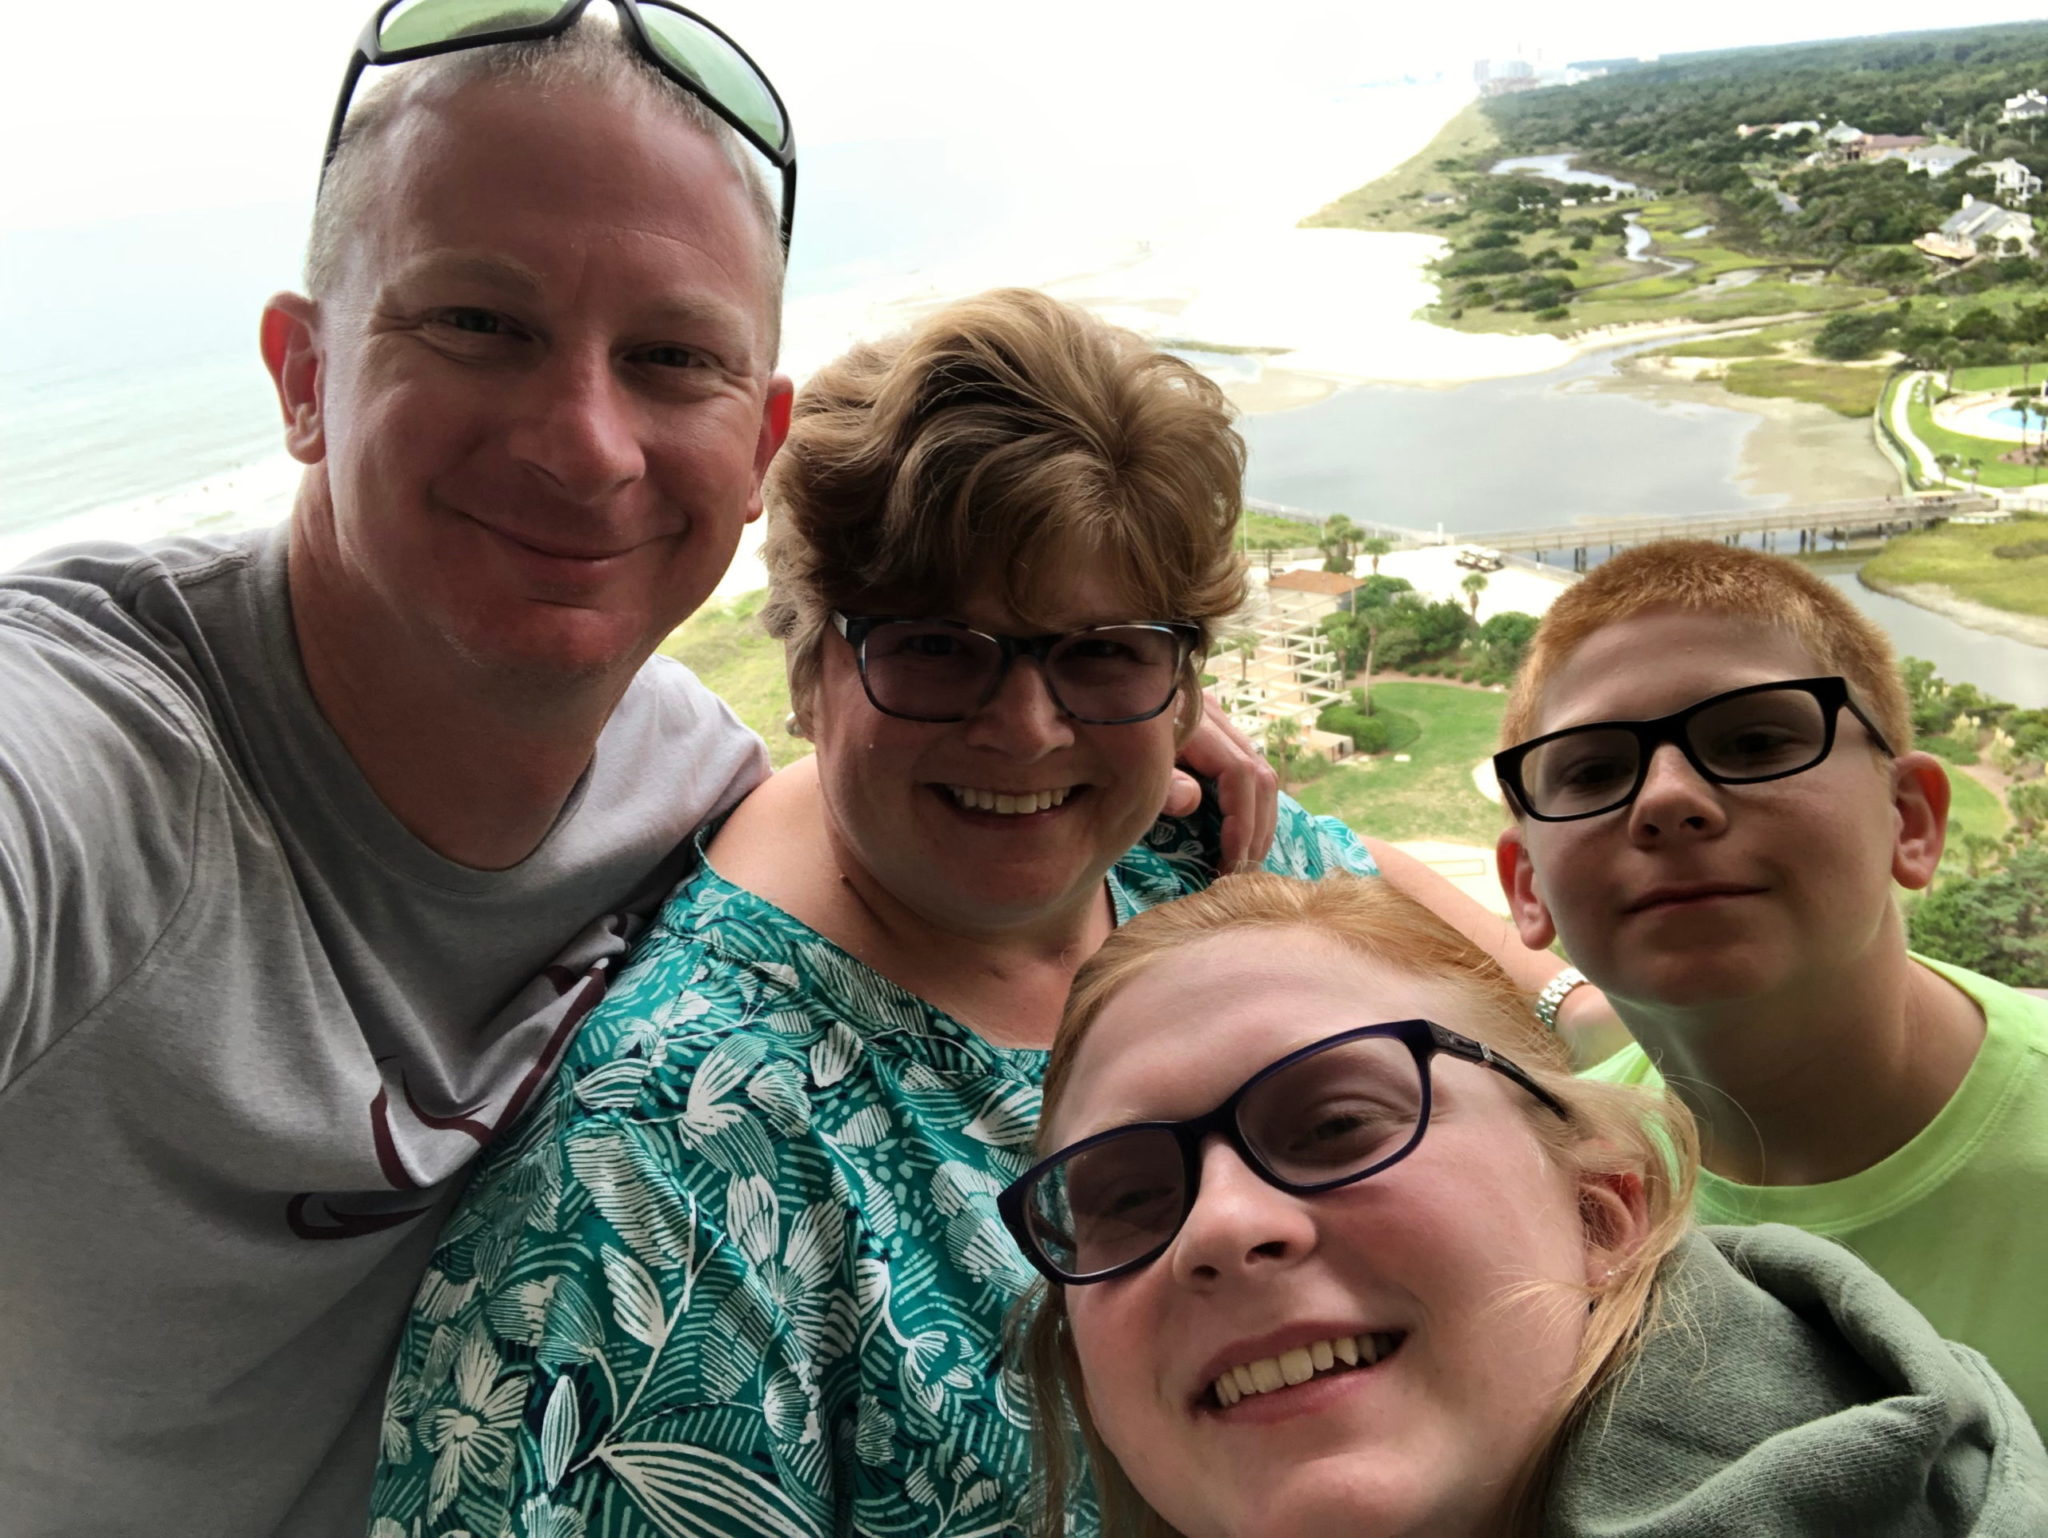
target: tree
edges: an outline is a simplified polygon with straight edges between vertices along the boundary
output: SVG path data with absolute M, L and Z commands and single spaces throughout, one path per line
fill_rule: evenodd
M 1907 923 L 1914 950 L 1974 970 L 2016 987 L 2048 987 L 2048 845 L 2030 844 L 2018 848 L 1999 870 L 1977 879 L 1949 878 L 1916 906 Z
M 1488 585 L 1488 579 L 1484 573 L 1472 572 L 1463 578 L 1460 584 L 1461 589 L 1468 597 L 1471 617 L 1476 621 L 1477 606 L 1481 595 Z
M 1337 514 L 1324 521 L 1319 545 L 1326 558 L 1323 569 L 1331 572 L 1352 573 L 1355 563 L 1354 550 L 1362 531 L 1344 515 Z
M 1812 348 L 1816 355 L 1832 360 L 1843 361 L 1868 357 L 1884 339 L 1892 327 L 1892 318 L 1880 312 L 1836 314 L 1829 318 L 1814 338 Z
M 1962 844 L 1968 876 L 1974 879 L 1983 875 L 1987 867 L 1994 866 L 2001 849 L 2000 841 L 1995 837 L 1981 833 L 1971 832 L 1963 835 Z
M 2048 781 L 2032 781 L 2012 786 L 2007 793 L 2007 806 L 2014 820 L 2016 831 L 2028 838 L 2048 835 Z
M 1357 544 L 1358 553 L 1368 556 L 1371 562 L 1371 572 L 1374 577 L 1379 576 L 1379 562 L 1381 557 L 1391 552 L 1393 548 L 1392 542 L 1384 538 L 1375 536 L 1361 539 Z M 2048 306 L 2043 306 L 2044 310 L 2048 310 Z
M 1504 611 L 1493 615 L 1480 626 L 1476 639 L 1485 652 L 1491 669 L 1505 681 L 1519 669 L 1540 621 L 1534 616 L 1517 611 Z
M 1298 724 L 1290 717 L 1282 716 L 1271 721 L 1265 730 L 1265 752 L 1284 788 L 1289 780 L 1292 766 L 1299 756 L 1301 733 Z

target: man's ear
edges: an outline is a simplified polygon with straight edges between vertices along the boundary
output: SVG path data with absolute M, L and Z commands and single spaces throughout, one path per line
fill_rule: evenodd
M 763 407 L 763 415 L 757 442 L 754 469 L 755 480 L 745 519 L 749 524 L 760 517 L 764 509 L 763 482 L 770 463 L 787 438 L 792 422 L 794 386 L 789 377 L 777 373 L 769 381 Z
M 1547 949 L 1556 940 L 1556 928 L 1543 900 L 1536 890 L 1533 864 L 1519 825 L 1512 825 L 1499 835 L 1495 852 L 1497 873 L 1509 906 L 1510 914 L 1524 945 L 1533 952 Z
M 325 458 L 322 362 L 316 329 L 317 309 L 315 302 L 297 294 L 279 293 L 270 300 L 263 311 L 260 329 L 261 352 L 278 396 L 285 423 L 285 446 L 294 459 L 311 466 Z
M 1650 1226 L 1644 1185 L 1640 1174 L 1630 1171 L 1582 1175 L 1580 1187 L 1580 1212 L 1586 1235 L 1586 1284 L 1598 1289 L 1606 1284 L 1614 1272 L 1647 1238 Z
M 1899 819 L 1891 866 L 1893 878 L 1906 889 L 1923 890 L 1932 880 L 1945 846 L 1952 791 L 1945 767 L 1931 754 L 1915 751 L 1900 756 L 1891 766 L 1893 807 Z

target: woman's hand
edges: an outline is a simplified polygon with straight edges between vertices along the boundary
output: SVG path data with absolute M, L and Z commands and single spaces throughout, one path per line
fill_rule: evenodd
M 1277 827 L 1279 781 L 1263 753 L 1232 724 L 1212 693 L 1202 692 L 1202 717 L 1182 748 L 1162 813 L 1177 817 L 1191 815 L 1200 804 L 1201 790 L 1195 775 L 1215 782 L 1223 814 L 1221 868 L 1225 872 L 1259 865 L 1268 853 Z

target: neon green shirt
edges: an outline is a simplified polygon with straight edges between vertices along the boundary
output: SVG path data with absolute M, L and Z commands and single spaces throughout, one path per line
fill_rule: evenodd
M 1926 1315 L 1942 1335 L 1979 1349 L 2003 1375 L 2040 1429 L 2048 1426 L 2048 1000 L 2028 996 L 1968 970 L 1915 957 L 1976 1000 L 1987 1020 L 1985 1040 L 1959 1088 L 1930 1124 L 1893 1155 L 1845 1179 L 1814 1186 L 1745 1186 L 1702 1171 L 1695 1205 L 1701 1222 L 1721 1224 L 1785 1223 L 1830 1237 L 1848 1246 Z M 1586 1071 L 1589 1078 L 1661 1088 L 1663 1081 L 1640 1046 L 1631 1046 Z

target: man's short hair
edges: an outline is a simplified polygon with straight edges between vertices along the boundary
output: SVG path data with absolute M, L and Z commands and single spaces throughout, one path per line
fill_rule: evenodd
M 337 281 L 346 240 L 380 193 L 377 150 L 408 105 L 430 88 L 447 93 L 475 84 L 507 83 L 543 95 L 582 87 L 627 102 L 644 102 L 675 114 L 718 147 L 739 175 L 750 210 L 762 234 L 765 290 L 771 307 L 770 359 L 779 333 L 784 254 L 780 241 L 780 208 L 759 161 L 742 139 L 701 101 L 668 79 L 636 51 L 618 27 L 589 12 L 567 31 L 554 37 L 474 48 L 377 70 L 378 80 L 357 94 L 316 202 L 303 274 L 308 297 L 321 300 Z
M 1501 743 L 1511 747 L 1537 734 L 1543 691 L 1553 676 L 1588 638 L 1602 629 L 1656 608 L 1674 608 L 1776 625 L 1800 640 L 1822 674 L 1840 674 L 1895 753 L 1907 752 L 1912 740 L 1911 710 L 1892 647 L 1881 629 L 1822 578 L 1790 559 L 1750 549 L 1697 540 L 1663 540 L 1628 549 L 1602 563 L 1556 599 L 1540 623 L 1511 692 L 1502 723 Z
M 793 699 L 800 715 L 812 697 L 832 611 L 942 612 L 980 593 L 992 593 L 1028 623 L 1048 622 L 1082 572 L 1100 573 L 1114 582 L 1132 618 L 1192 621 L 1205 651 L 1214 624 L 1242 605 L 1247 578 L 1236 545 L 1244 451 L 1220 388 L 1184 362 L 1078 308 L 1032 290 L 1006 289 L 955 302 L 890 340 L 859 344 L 815 373 L 796 398 L 792 428 L 766 483 L 771 518 L 762 553 L 771 583 L 763 624 L 785 643 Z M 1192 665 L 1182 704 L 1200 710 Z

